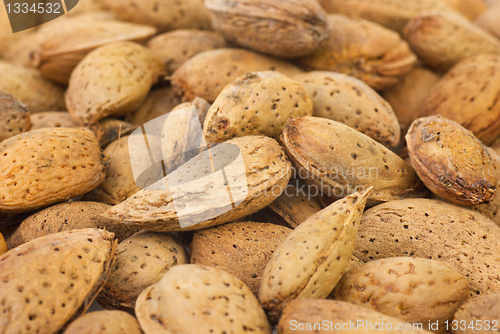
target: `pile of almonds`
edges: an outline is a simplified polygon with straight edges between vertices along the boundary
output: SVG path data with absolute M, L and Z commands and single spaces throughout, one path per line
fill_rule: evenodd
M 151 334 L 327 333 L 337 331 L 368 333 L 390 332 L 480 334 L 499 329 L 500 312 L 500 0 L 81 0 L 72 12 L 43 25 L 11 36 L 0 36 L 0 334 L 110 333 Z M 98 304 L 103 310 L 86 312 Z

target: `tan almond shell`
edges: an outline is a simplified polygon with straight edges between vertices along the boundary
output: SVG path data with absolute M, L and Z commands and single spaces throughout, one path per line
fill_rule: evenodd
M 416 66 L 397 84 L 391 88 L 382 92 L 381 95 L 392 107 L 401 127 L 401 140 L 403 140 L 412 122 L 419 117 L 420 109 L 422 104 L 435 85 L 440 81 L 441 77 L 440 75 L 422 66 Z
M 205 5 L 212 15 L 212 24 L 214 29 L 222 34 L 230 43 L 282 58 L 294 58 L 307 55 L 317 49 L 321 41 L 328 36 L 329 30 L 325 12 L 318 2 L 313 0 L 290 0 L 286 1 L 274 0 L 259 1 L 253 0 L 206 0 Z
M 313 215 L 322 210 L 321 205 L 309 194 L 306 195 L 305 191 L 292 185 L 288 185 L 284 192 L 267 207 L 283 218 L 292 228 L 295 228 L 305 221 Z
M 263 273 L 259 293 L 259 301 L 267 312 L 271 322 L 277 322 L 285 305 L 293 299 L 304 298 L 326 298 L 332 291 L 350 262 L 358 228 L 370 189 L 356 193 L 336 202 L 308 219 L 291 232 L 283 243 L 277 247 Z
M 271 71 L 247 73 L 237 78 L 226 86 L 209 109 L 203 128 L 204 136 L 208 143 L 220 143 L 236 137 L 252 135 L 263 135 L 278 138 L 290 117 L 312 116 L 313 112 L 313 100 L 303 85 L 281 73 Z
M 31 122 L 30 115 L 27 106 L 17 100 L 12 95 L 0 91 L 0 143 L 4 140 L 30 130 L 31 128 Z
M 42 76 L 40 72 L 34 69 L 26 68 L 22 66 L 13 64 L 0 60 L 0 91 L 11 94 L 15 98 L 27 106 L 30 113 L 35 113 L 45 111 L 61 111 L 66 109 L 63 89 Z
M 469 286 L 466 278 L 460 274 L 450 264 L 434 260 L 412 258 L 406 257 L 393 257 L 366 263 L 344 274 L 333 292 L 334 299 L 366 307 L 412 324 L 421 323 L 423 328 L 428 328 L 429 320 L 433 323 L 438 322 L 438 329 L 433 331 L 439 333 L 447 332 L 446 322 L 451 323 L 455 312 L 469 297 Z
M 156 33 L 156 29 L 149 26 L 139 25 L 131 23 L 112 20 L 99 20 L 83 27 L 78 26 L 72 29 L 63 30 L 43 43 L 40 48 L 33 56 L 33 64 L 46 77 L 62 85 L 68 85 L 71 73 L 81 60 L 83 60 L 88 53 L 97 48 L 106 44 L 123 41 L 131 41 L 141 43 L 152 36 Z
M 460 124 L 437 115 L 417 119 L 411 126 L 406 136 L 410 159 L 413 167 L 420 178 L 433 193 L 455 204 L 466 206 L 490 201 L 495 193 L 498 177 L 500 172 L 485 146 L 476 138 L 472 132 L 464 128 Z
M 248 72 L 267 71 L 275 71 L 291 76 L 304 72 L 298 68 L 284 61 L 259 54 L 251 51 L 240 49 L 226 49 L 207 50 L 199 54 L 186 61 L 172 74 L 171 81 L 174 91 L 185 101 L 191 101 L 197 97 L 201 97 L 211 103 L 215 100 L 224 87 L 240 76 Z
M 32 240 L 56 233 L 72 230 L 92 228 L 96 228 L 106 230 L 115 234 L 116 238 L 119 242 L 139 231 L 136 229 L 130 229 L 120 225 L 116 225 L 100 217 L 100 214 L 109 209 L 110 205 L 93 202 L 71 202 L 58 204 L 38 212 L 25 219 L 8 240 L 9 249 L 15 248 Z
M 122 203 L 113 207 L 103 215 L 117 222 L 121 222 L 131 226 L 158 231 L 185 231 L 201 229 L 230 222 L 256 212 L 272 203 L 282 192 L 288 183 L 291 173 L 291 165 L 283 150 L 276 141 L 268 137 L 254 136 L 246 136 L 225 142 L 239 147 L 245 168 L 248 192 L 245 200 L 234 208 L 219 216 L 189 227 L 181 228 L 171 195 L 169 191 L 142 190 L 137 193 Z M 225 201 L 222 196 L 220 201 L 207 202 L 201 198 L 197 201 L 193 215 L 215 209 L 219 205 L 226 207 Z M 208 196 L 217 193 L 217 189 L 212 188 L 204 182 L 200 182 L 197 189 L 191 189 L 192 192 L 198 192 Z M 188 162 L 195 168 L 199 158 L 194 158 Z M 187 219 L 191 216 L 183 218 Z
M 240 333 L 245 330 L 257 334 L 271 334 L 271 328 L 264 312 L 257 299 L 246 285 L 232 275 L 220 269 L 207 266 L 189 264 L 176 266 L 169 270 L 159 282 L 143 291 L 138 298 L 135 311 L 140 324 L 145 333 L 178 333 L 193 334 L 226 333 Z
M 112 11 L 115 16 L 122 20 L 156 27 L 160 33 L 172 30 L 185 28 L 210 30 L 210 16 L 200 0 L 184 0 L 180 1 L 172 0 L 167 0 L 159 2 L 155 0 L 131 0 L 126 3 L 120 0 L 101 0 L 106 8 Z
M 462 16 L 454 13 L 434 11 L 428 11 L 411 20 L 405 28 L 404 32 L 404 36 L 415 53 L 417 54 L 424 64 L 437 71 L 446 72 L 463 59 L 473 55 L 484 53 L 488 53 L 500 55 L 500 40 L 475 25 Z
M 142 125 L 148 122 L 166 114 L 172 110 L 175 106 L 179 105 L 182 101 L 175 93 L 171 86 L 151 90 L 150 92 L 140 107 L 135 111 L 127 115 L 124 119 L 128 122 L 135 125 Z
M 330 37 L 324 40 L 319 48 L 308 56 L 298 59 L 299 65 L 309 71 L 318 70 L 339 72 L 358 78 L 376 90 L 384 90 L 393 86 L 413 68 L 417 58 L 410 49 L 408 43 L 402 39 L 399 34 L 375 23 L 359 19 L 348 18 L 344 16 L 332 14 L 328 16 L 328 21 L 332 30 Z
M 87 313 L 78 318 L 68 326 L 64 333 L 67 334 L 125 334 L 141 334 L 143 333 L 136 318 L 126 312 L 110 310 L 100 311 Z
M 0 256 L 1 256 L 8 251 L 8 247 L 2 234 L 0 232 Z
M 498 247 L 497 241 L 500 237 L 500 229 L 493 221 L 477 212 L 469 209 L 444 202 L 428 199 L 408 199 L 404 200 L 388 202 L 377 206 L 365 212 L 361 222 L 355 248 L 354 255 L 366 262 L 391 257 L 405 256 L 437 260 L 451 264 L 464 276 L 468 279 L 472 296 L 500 291 L 500 282 L 496 278 L 498 274 L 500 255 L 495 251 Z
M 186 61 L 196 55 L 205 51 L 222 48 L 227 48 L 228 44 L 222 35 L 216 32 L 191 29 L 179 29 L 156 36 L 147 43 L 147 47 L 160 59 L 164 62 L 168 74 L 172 74 L 176 70 Z
M 114 205 L 121 203 L 141 189 L 136 184 L 130 160 L 129 144 L 130 136 L 126 136 L 109 144 L 103 152 L 106 165 L 106 176 L 103 182 L 96 188 L 90 192 L 84 195 L 83 199 L 89 201 L 94 201 Z
M 152 85 L 156 83 L 158 78 L 165 73 L 163 63 L 158 59 L 145 47 L 133 42 L 117 42 L 100 47 L 89 53 L 76 67 L 72 73 L 66 95 L 66 103 L 71 116 L 77 125 L 91 125 L 108 116 L 123 116 L 137 109 L 147 96 Z
M 330 119 L 347 125 L 355 129 L 388 147 L 394 147 L 399 143 L 401 131 L 397 117 L 392 108 L 381 96 L 365 83 L 353 77 L 340 73 L 324 71 L 313 71 L 293 77 L 307 89 L 312 98 L 314 106 L 314 116 Z
M 433 10 L 439 10 L 456 12 L 456 9 L 443 1 L 429 0 L 356 0 L 319 0 L 327 12 L 335 13 L 355 18 L 362 18 L 379 24 L 387 28 L 401 33 L 409 20 L 417 16 L 424 11 Z
M 500 105 L 499 100 L 500 86 L 496 83 L 500 82 L 500 55 L 493 55 L 481 54 L 464 59 L 452 69 L 435 85 L 421 106 L 420 111 L 421 116 L 439 115 L 455 121 L 473 132 L 477 138 L 487 145 L 493 142 L 500 134 Z
M 423 196 L 428 192 L 412 167 L 387 148 L 365 135 L 341 123 L 318 117 L 303 117 L 289 122 L 283 133 L 282 139 L 288 155 L 295 167 L 304 177 L 309 182 L 325 195 L 334 198 L 338 198 L 354 192 L 359 188 L 365 189 L 373 185 L 373 191 L 369 194 L 369 205 L 383 201 Z
M 467 18 L 472 21 L 475 19 L 488 9 L 488 6 L 484 0 L 441 0 L 444 1 L 454 8 L 463 15 Z
M 500 39 L 500 26 L 498 23 L 500 19 L 500 3 L 490 7 L 481 15 L 474 21 L 476 25 Z
M 41 129 L 27 132 L 3 141 L 0 146 L 0 177 L 1 181 L 0 194 L 0 211 L 7 212 L 25 212 L 67 200 L 83 194 L 97 187 L 105 178 L 104 166 L 102 160 L 101 151 L 94 136 L 90 131 L 83 129 L 55 128 L 53 129 Z
M 72 119 L 68 112 L 54 111 L 47 111 L 45 112 L 41 112 L 34 114 L 30 115 L 31 123 L 31 130 L 34 130 L 46 128 L 81 128 L 75 124 Z
M 133 314 L 136 301 L 141 292 L 148 287 L 158 282 L 165 274 L 169 270 L 176 265 L 189 263 L 188 255 L 183 245 L 170 235 L 165 233 L 160 233 L 147 231 L 143 231 L 132 236 L 120 243 L 117 248 L 116 255 L 116 260 L 111 269 L 109 278 L 97 298 L 97 302 L 101 305 L 109 309 L 116 309 L 126 311 Z
M 493 321 L 500 319 L 500 293 L 491 293 L 470 300 L 461 307 L 455 314 L 454 319 L 460 324 L 464 322 L 471 325 L 471 321 L 476 324 L 482 323 L 484 327 L 479 328 L 479 326 L 473 329 L 469 328 L 463 329 L 462 325 L 454 332 L 458 334 L 482 334 L 491 333 L 491 329 L 493 326 L 497 327 Z
M 110 267 L 113 262 L 116 245 L 113 234 L 102 230 L 94 229 L 86 229 L 58 233 L 37 239 L 12 250 L 0 257 L 0 280 L 2 287 L 0 294 L 1 306 L 3 316 L 0 321 L 0 332 L 5 333 L 30 333 L 49 334 L 58 332 L 66 324 L 86 311 L 102 287 L 108 276 Z
M 470 208 L 479 212 L 485 216 L 491 219 L 500 227 L 500 191 L 495 191 L 495 192 L 489 202 L 470 206 Z M 494 162 L 498 173 L 500 173 L 500 156 L 493 148 L 487 147 L 488 153 L 489 151 L 490 156 Z M 500 177 L 498 177 L 496 183 L 496 188 L 500 190 Z M 496 175 L 500 176 L 500 174 Z
M 232 274 L 237 278 L 243 281 L 256 296 L 259 290 L 263 272 L 271 256 L 275 250 L 286 238 L 292 230 L 288 228 L 268 223 L 246 222 L 239 222 L 227 224 L 206 229 L 195 232 L 190 247 L 190 263 L 210 266 L 219 268 Z
M 298 299 L 293 301 L 286 306 L 277 328 L 277 334 L 312 334 L 313 330 L 294 330 L 295 326 L 290 326 L 291 322 L 295 320 L 297 327 L 306 328 L 308 323 L 311 328 L 316 323 L 322 323 L 325 319 L 328 320 L 328 329 L 333 328 L 332 330 L 326 330 L 318 333 L 324 333 L 333 332 L 336 324 L 344 325 L 343 333 L 350 334 L 362 333 L 365 334 L 431 334 L 427 330 L 419 329 L 415 326 L 407 327 L 412 329 L 400 330 L 402 321 L 399 319 L 391 317 L 364 307 L 341 301 L 314 299 Z
M 193 110 L 189 109 L 182 112 L 174 113 L 170 113 L 166 118 L 162 119 L 163 125 L 161 128 L 161 149 L 165 173 L 168 174 L 188 161 L 206 149 L 207 144 L 202 132 L 202 127 L 211 105 L 205 100 L 201 98 L 195 98 L 195 101 L 183 103 L 173 108 L 171 112 L 188 108 L 195 106 L 198 117 L 193 117 Z

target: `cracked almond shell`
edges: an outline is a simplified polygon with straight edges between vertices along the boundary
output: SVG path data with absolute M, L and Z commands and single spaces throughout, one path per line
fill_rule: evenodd
M 314 116 L 326 118 L 343 123 L 355 129 L 388 147 L 394 147 L 399 143 L 401 132 L 398 120 L 392 108 L 381 96 L 365 83 L 353 77 L 339 73 L 324 71 L 313 71 L 293 77 L 306 88 L 312 98 L 314 106 Z
M 146 231 L 142 231 L 119 243 L 116 252 L 116 260 L 111 269 L 109 277 L 101 292 L 97 298 L 97 302 L 101 305 L 109 309 L 116 309 L 126 311 L 133 314 L 136 301 L 141 292 L 148 287 L 158 282 L 165 274 L 169 270 L 176 265 L 189 263 L 189 259 L 186 251 L 183 245 L 178 242 L 173 236 L 166 233 L 161 233 Z
M 276 322 L 281 314 L 283 307 L 293 299 L 304 298 L 326 298 L 332 291 L 350 262 L 361 217 L 371 188 L 362 192 L 356 193 L 338 201 L 309 218 L 289 234 L 284 242 L 276 248 L 263 273 L 259 293 L 259 301 L 267 312 L 271 322 Z
M 410 49 L 408 43 L 402 39 L 400 35 L 375 23 L 359 19 L 354 19 L 332 14 L 327 17 L 332 30 L 330 37 L 324 40 L 316 51 L 309 55 L 298 59 L 298 64 L 307 70 L 318 70 L 338 72 L 358 78 L 376 90 L 384 90 L 393 86 L 411 70 L 418 59 Z
M 284 190 L 291 176 L 291 165 L 280 145 L 273 138 L 257 136 L 248 136 L 229 140 L 223 144 L 239 149 L 245 168 L 247 190 L 245 199 L 234 208 L 232 202 L 227 202 L 227 193 L 211 186 L 213 178 L 207 178 L 212 172 L 212 168 L 206 165 L 207 152 L 205 152 L 192 159 L 175 171 L 175 177 L 193 177 L 189 170 L 192 166 L 199 181 L 186 193 L 181 189 L 178 194 L 180 200 L 195 201 L 197 205 L 190 204 L 193 212 L 186 212 L 182 218 L 189 221 L 214 210 L 223 210 L 226 212 L 216 217 L 204 220 L 198 224 L 182 228 L 177 213 L 170 191 L 143 189 L 125 201 L 113 207 L 102 215 L 115 221 L 131 226 L 158 231 L 184 231 L 201 229 L 230 222 L 256 212 L 272 203 Z M 243 171 L 231 169 L 232 172 L 237 174 L 237 183 L 243 179 Z M 156 185 L 161 186 L 167 182 L 165 178 L 158 181 Z M 196 198 L 192 198 L 189 194 L 198 194 Z M 203 174 L 205 178 L 198 178 Z M 228 212 L 224 210 L 231 207 Z
M 381 204 L 365 212 L 361 221 L 354 252 L 355 256 L 366 262 L 384 258 L 401 256 L 437 260 L 451 264 L 459 273 L 467 278 L 470 286 L 471 297 L 500 291 L 500 282 L 497 278 L 500 267 L 500 254 L 497 250 L 500 236 L 500 228 L 490 219 L 475 211 L 455 205 L 431 199 L 408 199 Z
M 411 166 L 390 150 L 367 136 L 341 123 L 318 117 L 304 117 L 290 121 L 283 132 L 282 139 L 288 155 L 295 167 L 304 177 L 307 182 L 318 188 L 321 194 L 336 199 L 354 192 L 359 188 L 364 189 L 373 185 L 373 189 L 369 196 L 368 205 L 390 200 L 417 197 L 427 194 L 427 190 Z
M 290 117 L 312 116 L 313 112 L 313 100 L 303 85 L 281 73 L 271 71 L 259 72 L 247 73 L 237 78 L 225 87 L 209 109 L 203 128 L 205 139 L 210 143 L 220 143 L 232 138 L 253 135 L 262 135 L 278 138 Z
M 490 201 L 495 193 L 499 171 L 485 146 L 475 137 L 473 133 L 455 122 L 439 116 L 431 116 L 417 119 L 410 128 L 406 136 L 410 159 L 413 167 L 420 178 L 429 189 L 437 195 L 453 203 L 461 205 L 472 205 Z
M 151 88 L 165 72 L 163 63 L 152 54 L 150 50 L 143 46 L 133 42 L 117 42 L 100 47 L 89 53 L 76 67 L 72 73 L 66 93 L 66 101 L 67 107 L 74 121 L 78 125 L 88 126 L 95 123 L 108 116 L 121 117 L 137 109 L 147 96 Z
M 27 132 L 3 141 L 0 146 L 0 180 L 0 212 L 10 212 L 17 213 L 29 211 L 67 200 L 86 193 L 97 187 L 104 180 L 105 175 L 100 148 L 94 136 L 90 131 L 83 129 L 55 128 L 53 129 L 41 129 Z
M 2 315 L 0 319 L 0 333 L 31 333 L 46 334 L 57 333 L 66 324 L 74 319 L 87 310 L 107 279 L 114 256 L 116 245 L 113 234 L 102 230 L 94 229 L 86 229 L 58 233 L 37 239 L 12 250 L 0 257 L 0 281 L 2 285 L 0 292 L 0 308 Z
M 205 5 L 212 15 L 212 22 L 214 29 L 222 34 L 229 42 L 264 53 L 283 58 L 294 58 L 307 55 L 317 49 L 321 41 L 327 37 L 329 32 L 326 13 L 316 0 L 290 0 L 286 1 L 276 0 L 206 0 Z
M 271 334 L 271 328 L 264 312 L 257 299 L 244 283 L 222 269 L 206 266 L 189 264 L 176 266 L 169 270 L 159 282 L 143 291 L 138 298 L 135 311 L 140 324 L 145 334 L 168 333 L 202 334 L 217 333 L 233 333 L 250 332 L 256 334 Z
M 440 115 L 458 123 L 474 133 L 477 138 L 487 145 L 493 142 L 500 134 L 500 82 L 500 55 L 492 55 L 482 54 L 466 58 L 452 68 L 432 89 L 420 108 L 420 116 Z
M 366 263 L 344 274 L 336 286 L 333 295 L 334 299 L 366 307 L 412 324 L 420 323 L 424 329 L 429 327 L 429 320 L 433 323 L 438 322 L 439 329 L 434 332 L 440 333 L 447 332 L 446 321 L 451 322 L 456 311 L 469 297 L 469 286 L 465 277 L 460 274 L 449 264 L 440 261 L 405 257 L 393 257 Z

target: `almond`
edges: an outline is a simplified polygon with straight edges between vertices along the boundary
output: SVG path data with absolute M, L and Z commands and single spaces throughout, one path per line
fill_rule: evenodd
M 453 327 L 459 327 L 454 331 L 458 334 L 477 334 L 490 332 L 492 327 L 498 327 L 497 323 L 500 316 L 500 293 L 491 293 L 470 300 L 466 303 L 455 313 L 454 322 L 453 324 L 457 323 L 461 325 L 464 324 L 482 324 L 481 329 L 479 326 L 470 328 L 467 326 L 455 326 Z
M 0 142 L 11 137 L 30 130 L 31 124 L 30 114 L 26 106 L 18 101 L 11 95 L 6 93 L 0 92 Z
M 127 313 L 119 311 L 100 311 L 88 313 L 80 317 L 68 326 L 64 333 L 69 334 L 86 334 L 90 332 L 94 334 L 121 334 L 125 333 L 130 334 L 142 334 L 142 331 L 137 321 L 134 317 Z

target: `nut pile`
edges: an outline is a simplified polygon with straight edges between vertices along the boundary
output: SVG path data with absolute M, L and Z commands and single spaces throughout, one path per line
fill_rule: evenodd
M 82 0 L 69 14 L 13 36 L 0 35 L 0 334 L 110 333 L 151 334 L 330 333 L 338 330 L 353 333 L 441 333 L 486 334 L 500 325 L 500 0 Z M 94 303 L 105 310 L 87 312 Z

